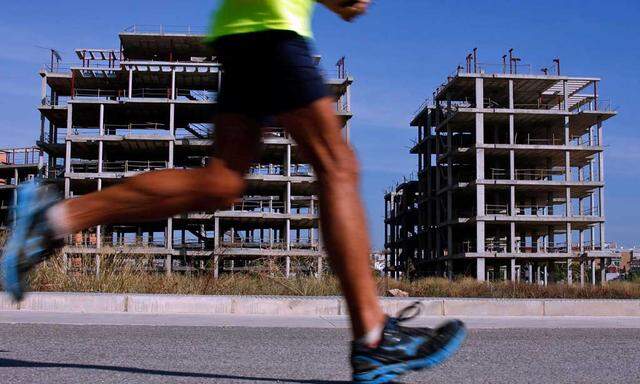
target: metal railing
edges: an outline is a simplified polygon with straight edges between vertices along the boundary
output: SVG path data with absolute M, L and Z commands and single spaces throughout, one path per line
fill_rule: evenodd
M 588 208 L 584 209 L 584 207 L 581 212 L 578 208 L 572 212 L 574 216 L 579 216 L 577 217 L 584 216 L 600 216 L 600 212 L 597 206 L 593 208 Z
M 118 90 L 110 89 L 75 89 L 73 96 L 74 98 L 85 99 L 116 99 L 124 97 L 127 95 L 127 91 L 122 89 Z
M 526 215 L 527 216 L 549 216 L 554 215 L 553 210 L 554 206 L 549 206 L 527 205 L 516 205 L 516 215 L 522 216 Z
M 168 167 L 168 163 L 163 161 L 130 161 L 128 160 L 124 161 L 102 162 L 102 172 L 126 173 L 131 172 L 143 172 L 162 169 L 166 169 Z M 72 163 L 70 166 L 73 173 L 99 173 L 99 165 L 98 161 L 90 161 L 92 162 Z
M 267 165 L 255 165 L 250 168 L 248 173 L 251 175 L 285 175 L 285 170 L 282 165 L 272 164 Z
M 551 169 L 515 169 L 515 176 L 516 180 L 551 180 L 555 176 L 564 176 L 564 172 Z
M 509 173 L 506 169 L 500 168 L 490 168 L 489 171 L 490 179 L 508 179 L 509 177 Z
M 485 207 L 485 214 L 500 215 L 509 215 L 509 205 L 505 204 L 486 204 Z
M 273 200 L 247 200 L 243 199 L 240 201 L 235 203 L 232 207 L 232 211 L 254 212 L 273 213 L 284 213 L 285 209 L 285 205 L 284 202 L 277 201 Z
M 0 164 L 9 165 L 26 165 L 37 164 L 39 163 L 42 152 L 39 148 L 30 147 L 28 148 L 22 148 L 0 149 Z
M 551 242 L 546 245 L 542 244 L 532 244 L 528 245 L 518 244 L 516 246 L 516 251 L 519 253 L 562 253 L 567 252 L 567 244 L 560 242 Z
M 310 238 L 302 238 L 298 239 L 292 239 L 290 242 L 290 247 L 296 249 L 308 249 L 317 250 L 319 247 L 319 243 L 315 240 L 312 241 Z
M 139 134 L 143 135 L 166 136 L 170 136 L 169 132 L 166 128 L 166 125 L 162 123 L 132 123 L 128 124 L 104 124 L 104 134 L 110 136 L 129 136 Z
M 505 240 L 487 240 L 489 239 L 485 240 L 485 251 L 488 252 L 504 253 L 508 251 L 508 242 Z
M 322 72 L 325 78 L 332 79 L 345 79 L 349 77 L 349 73 L 334 68 L 334 69 L 323 70 Z
M 44 106 L 52 106 L 50 107 L 57 106 L 66 106 L 68 103 L 68 98 L 66 97 L 60 97 L 56 100 L 54 100 L 49 96 L 47 96 L 41 99 L 41 105 Z
M 167 34 L 175 34 L 198 35 L 204 35 L 208 32 L 208 28 L 204 26 L 180 25 L 170 25 L 158 24 L 152 25 L 134 24 L 124 29 L 124 32 L 130 33 L 151 34 L 158 34 L 162 35 Z
M 133 88 L 131 91 L 131 98 L 154 98 L 171 99 L 171 88 Z
M 593 143 L 588 136 L 574 136 L 570 138 L 570 140 L 569 144 L 573 146 L 595 146 L 596 144 L 594 139 Z
M 592 100 L 587 103 L 581 105 L 577 108 L 572 111 L 574 112 L 595 111 L 610 112 L 615 111 L 617 108 L 613 106 L 610 99 L 599 99 L 597 100 Z
M 220 243 L 222 247 L 237 248 L 264 249 L 275 249 L 282 250 L 286 249 L 286 242 L 282 239 L 274 239 L 272 243 L 269 239 L 253 238 L 249 237 L 235 236 L 232 238 L 229 236 L 224 236 Z
M 477 63 L 477 67 L 478 73 L 509 73 L 509 69 L 511 68 L 511 73 L 516 74 L 532 74 L 532 65 L 524 63 L 521 64 L 513 63 L 509 66 L 502 63 Z
M 516 136 L 516 144 L 531 145 L 561 145 L 565 142 L 563 139 L 554 137 L 546 138 L 532 138 L 529 133 L 524 137 L 520 136 L 520 137 Z
M 72 64 L 64 63 L 55 63 L 52 65 L 49 63 L 43 65 L 43 69 L 47 72 L 54 73 L 63 73 L 68 72 L 71 70 Z
M 163 161 L 133 161 L 128 160 L 124 161 L 103 162 L 103 172 L 143 172 L 162 169 L 166 169 L 168 167 L 168 163 Z

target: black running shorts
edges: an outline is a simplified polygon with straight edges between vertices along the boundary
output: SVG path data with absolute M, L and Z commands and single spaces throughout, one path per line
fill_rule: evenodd
M 215 53 L 223 66 L 222 86 L 218 98 L 218 112 L 243 114 L 259 120 L 307 106 L 313 102 L 330 95 L 319 69 L 312 56 L 310 42 L 294 32 L 288 31 L 271 30 L 262 32 L 240 34 L 221 37 L 213 43 Z

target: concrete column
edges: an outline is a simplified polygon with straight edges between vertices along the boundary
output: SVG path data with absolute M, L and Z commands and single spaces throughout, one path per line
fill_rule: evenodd
M 69 175 L 71 172 L 71 154 L 72 148 L 70 140 L 66 140 L 65 161 L 65 199 L 69 198 L 71 197 L 70 184 L 71 181 Z
M 584 261 L 581 261 L 580 264 L 580 283 L 581 287 L 584 287 L 585 283 L 585 265 Z
M 475 98 L 476 108 L 479 109 L 484 109 L 484 89 L 483 78 L 479 77 L 475 79 Z
M 41 79 L 41 105 L 46 105 L 47 91 L 47 75 L 43 75 Z
M 103 244 L 102 239 L 102 226 L 96 226 L 96 246 L 97 252 L 95 258 L 96 276 L 99 277 L 101 272 L 101 260 L 102 258 L 100 252 Z M 102 179 L 98 179 L 97 184 L 97 190 L 100 191 L 102 190 L 102 183 L 103 183 Z
M 322 256 L 320 256 L 317 258 L 317 262 L 318 274 L 317 272 L 318 278 L 321 278 L 323 273 L 323 260 Z
M 570 222 L 566 222 L 566 239 L 567 253 L 570 255 L 574 254 L 573 253 L 572 246 L 573 248 L 572 241 L 572 226 Z
M 65 173 L 71 173 L 71 155 L 72 147 L 71 142 L 70 140 L 66 140 L 65 167 Z M 68 175 L 64 175 L 67 176 L 68 178 Z
M 476 146 L 481 146 L 484 142 L 484 114 L 478 111 L 475 115 L 475 142 Z M 476 216 L 481 217 L 485 215 L 485 186 L 478 184 L 476 188 Z M 481 254 L 485 252 L 485 225 L 484 221 L 478 221 L 476 225 L 476 251 Z M 476 180 L 484 180 L 486 177 L 484 160 L 484 149 L 480 148 L 476 150 Z M 476 78 L 475 84 L 476 96 L 476 107 L 479 111 L 484 109 L 484 86 L 482 78 Z M 478 271 L 482 270 L 482 281 L 485 281 L 485 268 L 484 259 L 478 259 L 477 263 Z
M 476 224 L 476 231 L 477 247 L 476 251 L 480 254 L 484 253 L 486 251 L 485 240 L 485 222 L 483 221 L 478 221 Z
M 605 284 L 607 283 L 606 278 L 606 269 L 607 259 L 605 258 L 601 258 L 601 280 L 601 284 Z
M 176 81 L 176 75 L 175 66 L 172 70 L 171 75 L 171 99 L 174 100 L 177 98 Z
M 288 252 L 291 248 L 291 244 L 290 227 L 290 219 L 287 219 L 285 222 L 285 233 L 286 249 Z
M 285 277 L 288 278 L 290 277 L 290 274 L 291 260 L 290 256 L 287 256 L 286 259 L 285 264 L 286 262 L 285 269 Z
M 511 259 L 510 260 L 510 279 L 512 282 L 516 282 L 516 260 L 517 259 L 513 258 Z
M 292 214 L 291 213 L 291 201 L 292 203 L 291 183 L 289 180 L 286 184 L 285 197 L 285 213 L 288 215 Z
M 100 104 L 99 111 L 99 135 L 101 136 L 105 135 L 104 124 L 105 126 L 104 120 L 105 110 L 105 106 L 104 104 Z
M 604 198 L 605 188 L 603 183 L 603 186 L 598 189 L 599 207 L 599 217 L 603 220 L 600 224 L 600 243 L 601 249 L 604 249 L 606 243 L 605 236 L 605 226 L 604 222 L 605 214 L 605 200 Z M 604 152 L 602 150 L 598 155 L 599 181 L 604 183 Z M 598 123 L 597 127 L 598 129 L 598 143 L 601 147 L 604 145 L 603 140 L 603 130 L 602 123 Z
M 568 285 L 572 285 L 573 283 L 573 278 L 572 261 L 571 259 L 567 259 L 567 283 Z
M 533 283 L 533 265 L 534 264 L 530 263 L 528 265 L 528 281 L 529 283 Z
M 169 141 L 168 158 L 168 168 L 172 170 L 175 166 L 175 108 L 175 104 L 171 102 L 170 106 L 169 117 L 169 132 L 173 140 Z
M 569 102 L 569 97 L 567 85 L 567 80 L 563 80 L 562 82 L 563 92 L 563 99 L 562 103 L 563 107 L 563 110 L 568 110 Z
M 509 235 L 510 243 L 510 249 L 511 253 L 517 253 L 518 251 L 517 247 L 516 234 L 515 222 L 511 222 L 510 225 L 510 237 Z
M 221 234 L 220 231 L 220 218 L 215 216 L 214 221 L 214 246 L 215 252 L 218 252 L 220 245 Z
M 508 83 L 509 104 L 509 109 L 513 109 L 515 108 L 514 91 L 514 80 L 510 79 Z M 513 141 L 510 141 L 511 144 L 513 144 Z M 511 118 L 514 115 L 510 115 Z
M 548 266 L 546 263 L 544 266 L 544 285 L 547 286 L 548 284 Z
M 486 275 L 485 258 L 477 258 L 476 261 L 476 271 L 477 281 L 481 282 L 486 281 Z
M 594 259 L 592 259 L 590 263 L 591 267 L 591 281 L 592 285 L 596 285 L 596 260 Z
M 285 159 L 284 160 L 285 170 L 285 174 L 287 177 L 291 177 L 291 144 L 288 144 L 286 147 Z
M 166 236 L 165 241 L 166 239 L 166 247 L 168 251 L 165 262 L 165 273 L 170 276 L 172 272 L 172 262 L 173 240 L 173 218 L 167 219 Z
M 128 98 L 132 98 L 133 82 L 133 69 L 129 69 L 128 86 Z
M 219 277 L 219 263 L 220 259 L 218 255 L 214 255 L 213 266 L 213 275 L 214 279 L 218 279 Z

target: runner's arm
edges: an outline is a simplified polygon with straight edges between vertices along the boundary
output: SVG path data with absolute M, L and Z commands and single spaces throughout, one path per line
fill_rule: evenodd
M 352 21 L 357 17 L 363 15 L 367 10 L 371 2 L 370 0 L 317 0 L 317 2 L 322 4 L 330 10 L 340 16 L 343 20 L 348 21 Z

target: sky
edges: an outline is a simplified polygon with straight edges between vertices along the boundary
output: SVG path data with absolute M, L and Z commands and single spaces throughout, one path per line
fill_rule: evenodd
M 638 69 L 640 61 L 640 1 L 612 0 L 606 2 L 591 0 L 513 0 L 460 1 L 446 0 L 375 0 L 370 13 L 354 23 L 345 23 L 320 6 L 314 20 L 317 51 L 323 55 L 324 65 L 329 69 L 343 54 L 347 59 L 347 70 L 355 79 L 352 94 L 352 140 L 362 164 L 362 190 L 367 208 L 374 247 L 378 249 L 383 246 L 384 191 L 417 169 L 417 160 L 408 150 L 417 133 L 408 125 L 412 114 L 457 65 L 463 64 L 467 53 L 477 46 L 481 63 L 498 63 L 509 48 L 514 48 L 517 55 L 535 68 L 551 66 L 554 58 L 561 58 L 563 74 L 601 77 L 601 98 L 611 100 L 620 113 L 604 125 L 607 239 L 629 247 L 640 244 L 640 115 L 633 102 L 640 103 L 640 79 Z M 219 1 L 116 0 L 100 3 L 73 0 L 49 1 L 32 0 L 25 2 L 4 2 L 0 18 L 0 147 L 31 146 L 38 136 L 39 116 L 36 108 L 40 91 L 39 69 L 49 60 L 48 47 L 60 50 L 64 61 L 74 60 L 74 48 L 118 48 L 117 34 L 131 24 L 152 24 L 205 26 Z

